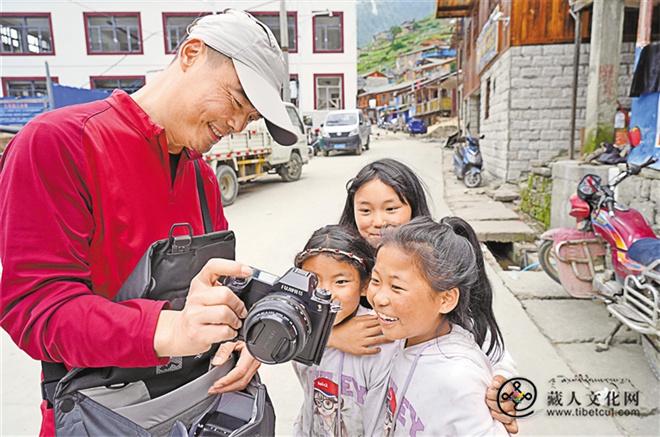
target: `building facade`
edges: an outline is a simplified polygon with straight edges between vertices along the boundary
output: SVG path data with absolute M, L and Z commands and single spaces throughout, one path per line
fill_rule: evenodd
M 84 2 L 18 1 L 4 1 L 0 18 L 2 96 L 31 96 L 45 93 L 45 61 L 49 64 L 51 77 L 59 84 L 85 88 L 109 89 L 120 88 L 133 92 L 165 68 L 172 60 L 178 44 L 185 37 L 187 26 L 197 17 L 229 8 L 246 9 L 271 28 L 279 41 L 279 1 L 264 2 L 232 1 L 139 2 L 102 0 L 89 0 Z M 289 40 L 289 61 L 291 98 L 304 115 L 310 115 L 318 125 L 329 109 L 355 109 L 357 90 L 357 22 L 355 1 L 324 1 L 322 5 L 302 0 L 287 0 L 287 9 Z
M 461 73 L 459 88 L 460 115 L 464 124 L 470 123 L 471 132 L 486 135 L 481 143 L 486 171 L 496 178 L 506 181 L 516 181 L 530 170 L 530 161 L 549 161 L 568 152 L 570 140 L 575 22 L 570 14 L 568 2 L 564 0 L 522 0 L 513 2 L 504 0 L 437 0 L 437 18 L 462 17 L 462 25 L 456 27 Z M 633 70 L 637 17 L 637 9 L 625 8 L 619 69 L 612 92 L 616 94 L 620 106 L 629 110 L 631 103 L 629 93 Z M 581 46 L 578 76 L 574 143 L 578 151 L 584 135 L 590 54 L 591 14 L 588 8 L 582 14 Z

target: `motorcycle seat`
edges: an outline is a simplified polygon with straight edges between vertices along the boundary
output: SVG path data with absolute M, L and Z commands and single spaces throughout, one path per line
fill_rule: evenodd
M 628 253 L 629 258 L 639 263 L 647 266 L 660 258 L 660 239 L 654 238 L 644 238 L 634 242 L 629 248 Z

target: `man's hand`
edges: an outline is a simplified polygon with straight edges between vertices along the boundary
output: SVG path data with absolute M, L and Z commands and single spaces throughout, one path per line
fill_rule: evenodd
M 380 348 L 376 345 L 391 342 L 384 337 L 376 316 L 373 314 L 354 317 L 339 325 L 333 328 L 329 339 L 328 346 L 355 355 L 370 355 L 380 353 Z
M 494 419 L 502 423 L 510 434 L 514 434 L 518 433 L 518 427 L 516 419 L 505 414 L 503 414 L 497 401 L 497 395 L 499 390 L 506 380 L 505 376 L 497 375 L 496 374 L 487 390 L 486 395 L 486 402 Z M 500 402 L 501 408 L 509 414 L 514 415 L 516 414 L 515 405 L 510 399 L 504 402 Z
M 231 356 L 234 351 L 240 351 L 240 356 L 234 368 L 226 375 L 215 382 L 208 392 L 210 395 L 241 390 L 247 386 L 257 371 L 261 364 L 248 351 L 243 341 L 238 342 L 226 342 L 221 345 L 211 362 L 214 366 L 218 366 L 226 362 Z
M 154 338 L 154 349 L 159 357 L 180 356 L 191 356 L 208 350 L 212 344 L 234 339 L 242 323 L 240 319 L 246 317 L 247 311 L 243 303 L 229 288 L 217 285 L 217 280 L 222 276 L 246 277 L 253 273 L 249 267 L 234 261 L 222 259 L 211 259 L 207 263 L 191 282 L 185 305 L 182 311 L 161 310 Z

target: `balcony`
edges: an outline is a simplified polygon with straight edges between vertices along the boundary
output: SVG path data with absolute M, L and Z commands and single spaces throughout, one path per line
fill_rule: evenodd
M 452 101 L 450 97 L 443 97 L 416 104 L 416 116 L 424 115 L 441 111 L 451 111 L 452 107 Z

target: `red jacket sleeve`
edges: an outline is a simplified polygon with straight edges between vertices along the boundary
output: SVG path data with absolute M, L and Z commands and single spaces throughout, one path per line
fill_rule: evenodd
M 1 324 L 17 345 L 35 359 L 62 362 L 73 367 L 97 367 L 108 366 L 139 367 L 156 365 L 164 361 L 156 356 L 153 346 L 155 327 L 164 302 L 139 300 L 115 303 L 92 292 L 89 252 L 95 225 L 91 210 L 91 199 L 86 182 L 89 176 L 82 147 L 82 130 L 36 119 L 25 127 L 10 143 L 0 164 L 0 282 Z

